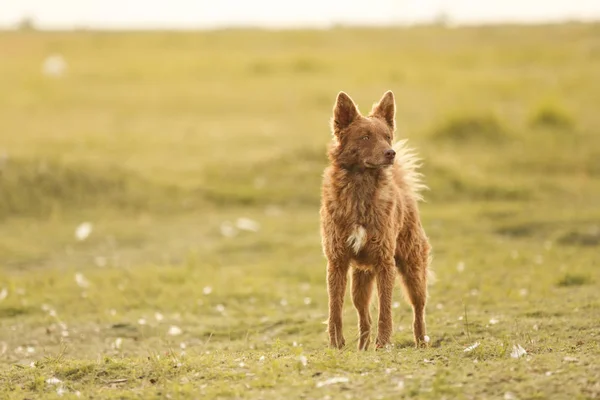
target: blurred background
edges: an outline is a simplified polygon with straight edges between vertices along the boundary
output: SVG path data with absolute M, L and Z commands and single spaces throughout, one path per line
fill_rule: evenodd
M 119 387 L 136 387 L 136 356 L 173 351 L 202 366 L 204 352 L 226 352 L 206 362 L 241 367 L 257 352 L 301 347 L 314 356 L 327 346 L 322 322 L 327 316 L 325 264 L 320 245 L 318 211 L 332 106 L 339 90 L 349 93 L 365 114 L 387 89 L 396 93 L 398 138 L 406 138 L 422 157 L 427 190 L 422 208 L 423 222 L 433 244 L 438 281 L 430 287 L 429 324 L 434 349 L 455 349 L 458 355 L 477 338 L 483 343 L 477 357 L 492 360 L 483 368 L 491 379 L 477 390 L 505 391 L 493 378 L 511 358 L 503 352 L 515 340 L 532 354 L 547 355 L 539 368 L 555 370 L 565 351 L 577 351 L 579 360 L 596 358 L 599 313 L 600 177 L 600 7 L 599 1 L 518 1 L 490 2 L 469 0 L 340 2 L 308 0 L 286 4 L 269 0 L 204 2 L 181 0 L 167 2 L 117 1 L 0 1 L 0 223 L 0 360 L 10 391 L 57 394 L 48 370 L 65 382 L 64 390 L 92 392 L 106 383 L 90 376 L 102 369 L 108 378 L 133 377 Z M 56 353 L 75 364 L 110 356 L 122 360 L 116 370 L 94 364 L 78 375 L 57 362 L 43 372 L 25 372 L 12 366 L 56 361 Z M 394 307 L 396 345 L 410 347 L 412 315 L 397 289 Z M 554 387 L 542 379 L 522 389 L 544 394 L 570 385 L 584 397 L 598 395 L 597 385 L 558 376 Z M 245 386 L 216 369 L 214 381 L 205 394 L 244 393 Z M 147 375 L 167 383 L 174 377 L 196 381 L 190 371 L 166 372 L 152 364 Z M 356 335 L 356 318 L 349 298 L 344 313 L 348 342 Z M 591 362 L 571 371 L 593 377 L 600 372 Z M 302 371 L 286 374 L 286 379 L 303 379 Z M 430 374 L 414 387 L 431 385 Z M 447 376 L 463 373 L 456 365 Z

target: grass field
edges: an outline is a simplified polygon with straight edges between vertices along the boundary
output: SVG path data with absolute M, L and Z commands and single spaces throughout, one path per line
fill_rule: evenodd
M 0 33 L 0 399 L 64 398 L 441 399 L 599 399 L 600 395 L 600 25 L 570 24 L 534 27 L 442 28 L 271 32 L 231 31 L 196 33 Z M 347 349 L 327 349 L 325 266 L 318 229 L 319 191 L 332 106 L 338 90 L 345 90 L 365 112 L 389 88 L 396 93 L 399 132 L 422 154 L 428 191 L 421 211 L 432 242 L 437 283 L 431 285 L 427 321 L 432 347 L 419 351 L 412 346 L 411 312 L 398 289 L 395 295 L 393 347 L 382 351 L 356 352 L 357 320 L 348 296 L 344 314 Z M 52 53 L 62 54 L 69 66 L 63 77 L 47 77 L 40 71 L 43 60 Z

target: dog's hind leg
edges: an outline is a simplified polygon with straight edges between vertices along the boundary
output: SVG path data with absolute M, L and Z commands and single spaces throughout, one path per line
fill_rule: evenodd
M 327 275 L 329 302 L 328 332 L 330 339 L 330 347 L 341 348 L 345 346 L 345 340 L 343 335 L 342 318 L 342 313 L 344 298 L 347 282 L 347 275 L 349 267 L 349 262 L 333 262 L 329 261 L 327 268 Z
M 425 309 L 427 298 L 427 272 L 429 260 L 428 250 L 429 246 L 426 244 L 423 246 L 416 246 L 408 251 L 407 254 L 397 255 L 396 259 L 396 263 L 401 276 L 405 294 L 413 309 L 413 330 L 415 343 L 417 347 L 425 347 L 427 344 L 425 338 L 426 334 L 425 315 Z
M 358 326 L 359 332 L 359 339 L 358 350 L 367 350 L 370 343 L 370 333 L 372 320 L 369 310 L 370 301 L 371 299 L 375 275 L 374 272 L 355 269 L 352 276 L 352 297 L 353 303 L 357 311 L 359 318 L 359 322 Z
M 426 274 L 421 274 L 421 271 L 415 271 L 414 275 L 410 273 L 402 275 L 402 280 L 405 291 L 413 309 L 413 330 L 415 343 L 417 347 L 422 347 L 427 345 L 425 339 L 426 334 L 425 315 L 425 309 L 427 294 L 427 288 Z

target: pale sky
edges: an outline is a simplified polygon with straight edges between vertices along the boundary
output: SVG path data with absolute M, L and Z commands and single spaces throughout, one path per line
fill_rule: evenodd
M 370 25 L 423 22 L 428 21 L 443 12 L 455 23 L 516 22 L 545 22 L 571 20 L 600 20 L 600 0 L 415 0 L 254 0 L 175 0 L 163 1 L 141 0 L 0 0 L 0 27 L 12 27 L 25 16 L 31 16 L 39 28 L 66 29 L 77 27 L 120 29 L 162 28 L 179 29 L 236 26 L 285 27 L 326 27 L 332 24 L 349 24 Z

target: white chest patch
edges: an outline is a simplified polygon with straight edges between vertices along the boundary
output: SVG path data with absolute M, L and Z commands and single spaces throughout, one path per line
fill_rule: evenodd
M 364 227 L 360 225 L 356 225 L 353 231 L 350 235 L 347 240 L 348 245 L 354 250 L 355 254 L 358 254 L 361 249 L 364 245 L 366 240 L 367 233 Z

